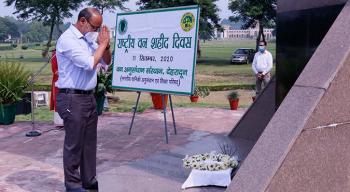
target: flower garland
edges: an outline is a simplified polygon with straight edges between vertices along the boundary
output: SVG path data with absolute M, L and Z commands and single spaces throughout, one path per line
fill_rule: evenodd
M 228 156 L 230 155 L 220 154 L 216 154 L 212 152 L 213 153 L 208 153 L 189 156 L 187 154 L 186 156 L 183 160 L 183 167 L 186 168 L 190 168 L 200 170 L 205 170 L 214 171 L 225 170 L 230 168 L 234 168 L 238 165 L 238 161 L 233 157 Z

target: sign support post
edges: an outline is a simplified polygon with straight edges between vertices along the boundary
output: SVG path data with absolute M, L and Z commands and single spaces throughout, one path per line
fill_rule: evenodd
M 162 94 L 163 109 L 162 113 L 164 114 L 164 120 L 165 136 L 165 140 L 168 145 L 168 139 L 167 122 L 166 115 L 167 109 L 166 111 L 165 96 L 166 95 Z M 128 135 L 132 134 L 131 133 L 131 129 L 132 129 L 135 117 L 138 106 L 139 101 L 141 93 L 142 92 L 138 91 L 138 94 L 135 107 L 133 107 L 133 115 L 131 123 L 129 129 Z M 173 124 L 174 128 L 174 132 L 176 136 L 177 134 L 175 119 L 172 102 L 171 95 L 169 95 L 169 100 L 172 116 Z

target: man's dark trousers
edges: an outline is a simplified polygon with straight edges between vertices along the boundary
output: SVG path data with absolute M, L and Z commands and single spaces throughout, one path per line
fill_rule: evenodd
M 65 185 L 67 189 L 74 189 L 89 185 L 94 179 L 96 175 L 96 156 L 97 134 L 97 125 L 98 117 L 96 109 L 96 101 L 93 94 L 82 94 L 60 93 L 57 96 L 57 111 L 64 121 L 65 135 L 63 154 L 63 161 L 65 180 Z

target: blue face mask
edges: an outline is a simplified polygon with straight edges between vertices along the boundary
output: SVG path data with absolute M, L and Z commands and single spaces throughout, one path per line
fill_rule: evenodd
M 262 54 L 265 50 L 265 46 L 259 46 L 259 50 Z

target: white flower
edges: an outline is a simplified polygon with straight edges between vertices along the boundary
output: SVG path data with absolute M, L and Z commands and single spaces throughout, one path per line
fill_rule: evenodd
M 235 157 L 231 157 L 225 154 L 216 154 L 213 152 L 209 153 L 211 154 L 207 153 L 194 155 L 190 156 L 186 155 L 186 156 L 183 160 L 183 167 L 187 168 L 191 168 L 201 170 L 207 170 L 212 171 L 225 170 L 229 168 L 230 167 L 235 167 L 239 164 Z
M 207 170 L 212 171 L 213 171 L 215 167 L 214 164 L 210 164 L 208 165 L 207 166 Z
M 192 166 L 193 169 L 199 169 L 199 164 L 197 163 L 193 163 Z

